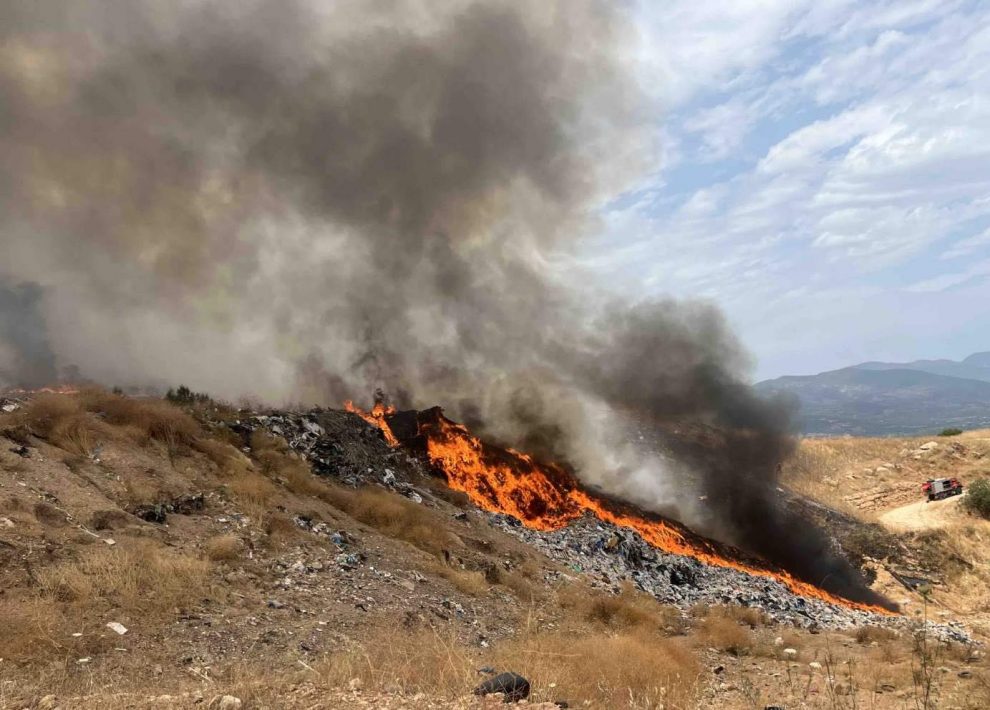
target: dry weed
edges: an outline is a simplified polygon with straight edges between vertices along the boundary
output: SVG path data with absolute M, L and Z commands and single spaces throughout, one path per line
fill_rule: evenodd
M 62 449 L 79 456 L 88 456 L 99 443 L 109 437 L 109 429 L 105 424 L 84 410 L 77 398 L 68 396 L 52 394 L 41 394 L 32 399 L 18 412 L 17 423 L 35 435 Z
M 698 632 L 698 640 L 705 645 L 737 656 L 747 654 L 754 648 L 754 637 L 751 629 L 730 618 L 719 615 L 709 615 L 702 623 Z
M 177 407 L 163 400 L 133 398 L 109 393 L 99 390 L 90 390 L 79 395 L 79 400 L 88 411 L 99 413 L 108 424 L 123 427 L 130 427 L 132 431 L 138 431 L 148 438 L 164 444 L 171 452 L 181 445 L 191 445 L 201 436 L 202 432 L 199 426 L 192 417 Z
M 240 558 L 243 554 L 244 546 L 240 538 L 234 535 L 221 535 L 210 538 L 205 544 L 204 548 L 207 555 L 211 560 L 221 562 L 229 562 Z
M 611 595 L 574 585 L 565 588 L 558 593 L 558 605 L 573 617 L 592 624 L 600 624 L 613 629 L 665 630 L 680 633 L 685 630 L 685 623 L 679 611 L 675 608 L 662 605 L 652 597 L 636 590 L 630 585 L 625 586 L 619 595 Z
M 140 540 L 110 548 L 92 546 L 84 549 L 76 560 L 59 563 L 38 572 L 38 580 L 46 598 L 78 606 L 88 606 L 102 600 L 122 609 L 141 613 L 145 617 L 170 613 L 175 608 L 192 603 L 204 593 L 208 585 L 209 564 L 205 561 L 176 552 L 147 540 Z
M 320 494 L 320 498 L 359 521 L 378 530 L 385 536 L 406 541 L 427 552 L 438 554 L 452 546 L 453 540 L 449 532 L 445 530 L 439 515 L 396 494 L 377 488 L 345 489 L 328 483 Z
M 606 708 L 663 708 L 686 710 L 695 706 L 698 683 L 698 664 L 686 646 L 650 634 L 631 631 L 622 633 L 546 634 L 532 628 L 504 641 L 479 658 L 455 638 L 430 629 L 406 633 L 389 632 L 371 636 L 348 651 L 332 655 L 317 668 L 324 683 L 340 686 L 358 678 L 364 687 L 411 694 L 424 691 L 434 697 L 461 698 L 481 681 L 475 669 L 480 665 L 519 669 L 531 681 L 533 702 L 565 699 L 573 706 L 589 705 Z

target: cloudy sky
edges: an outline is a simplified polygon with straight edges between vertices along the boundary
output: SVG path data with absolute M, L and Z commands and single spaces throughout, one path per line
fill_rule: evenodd
M 663 154 L 648 181 L 608 206 L 606 236 L 591 249 L 589 261 L 626 292 L 709 298 L 720 304 L 756 360 L 755 378 L 811 373 L 869 359 L 957 358 L 990 347 L 990 3 L 946 0 L 739 0 L 729 3 L 643 1 L 639 9 L 652 91 L 657 95 Z

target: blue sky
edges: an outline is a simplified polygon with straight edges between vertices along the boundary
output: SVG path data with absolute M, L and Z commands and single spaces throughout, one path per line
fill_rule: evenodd
M 590 249 L 589 263 L 628 294 L 707 298 L 719 304 L 755 359 L 753 378 L 816 372 L 870 359 L 956 358 L 990 347 L 990 3 L 943 0 L 850 1 L 844 0 L 745 0 L 729 3 L 643 1 L 637 8 L 645 86 L 655 99 L 661 150 L 649 178 L 606 208 L 604 236 Z

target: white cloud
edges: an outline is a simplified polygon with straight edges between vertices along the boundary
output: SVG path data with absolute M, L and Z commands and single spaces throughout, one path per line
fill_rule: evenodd
M 609 255 L 600 262 L 604 270 L 624 273 L 625 288 L 707 296 L 722 302 L 759 355 L 778 364 L 782 345 L 773 328 L 792 336 L 795 323 L 808 322 L 824 331 L 807 340 L 805 355 L 810 361 L 822 360 L 822 341 L 847 342 L 853 333 L 884 332 L 889 342 L 910 343 L 890 329 L 905 326 L 896 309 L 909 293 L 916 313 L 931 319 L 924 331 L 948 336 L 938 310 L 922 308 L 918 299 L 946 298 L 964 288 L 969 299 L 955 308 L 952 335 L 959 343 L 973 336 L 959 324 L 966 316 L 990 330 L 990 285 L 984 261 L 961 268 L 951 260 L 984 254 L 990 242 L 990 5 L 973 0 L 897 0 L 863 3 L 841 0 L 786 0 L 711 4 L 677 1 L 640 8 L 654 41 L 649 60 L 664 71 L 655 77 L 671 108 L 664 129 L 677 149 L 679 170 L 663 172 L 649 200 L 610 218 Z M 727 177 L 717 171 L 726 159 L 743 165 Z M 841 359 L 855 347 L 828 356 Z
M 990 252 L 990 228 L 989 228 L 980 233 L 956 242 L 946 251 L 941 256 L 942 260 L 956 258 L 968 255 L 982 251 Z

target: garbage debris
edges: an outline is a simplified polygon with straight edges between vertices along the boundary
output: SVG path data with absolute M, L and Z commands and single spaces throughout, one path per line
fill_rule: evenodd
M 105 626 L 112 630 L 119 635 L 124 635 L 129 631 L 125 626 L 118 622 L 108 622 Z
M 526 699 L 530 693 L 530 682 L 520 675 L 513 672 L 503 672 L 483 682 L 473 691 L 473 695 L 482 696 L 495 693 L 503 693 L 503 702 L 510 703 Z

